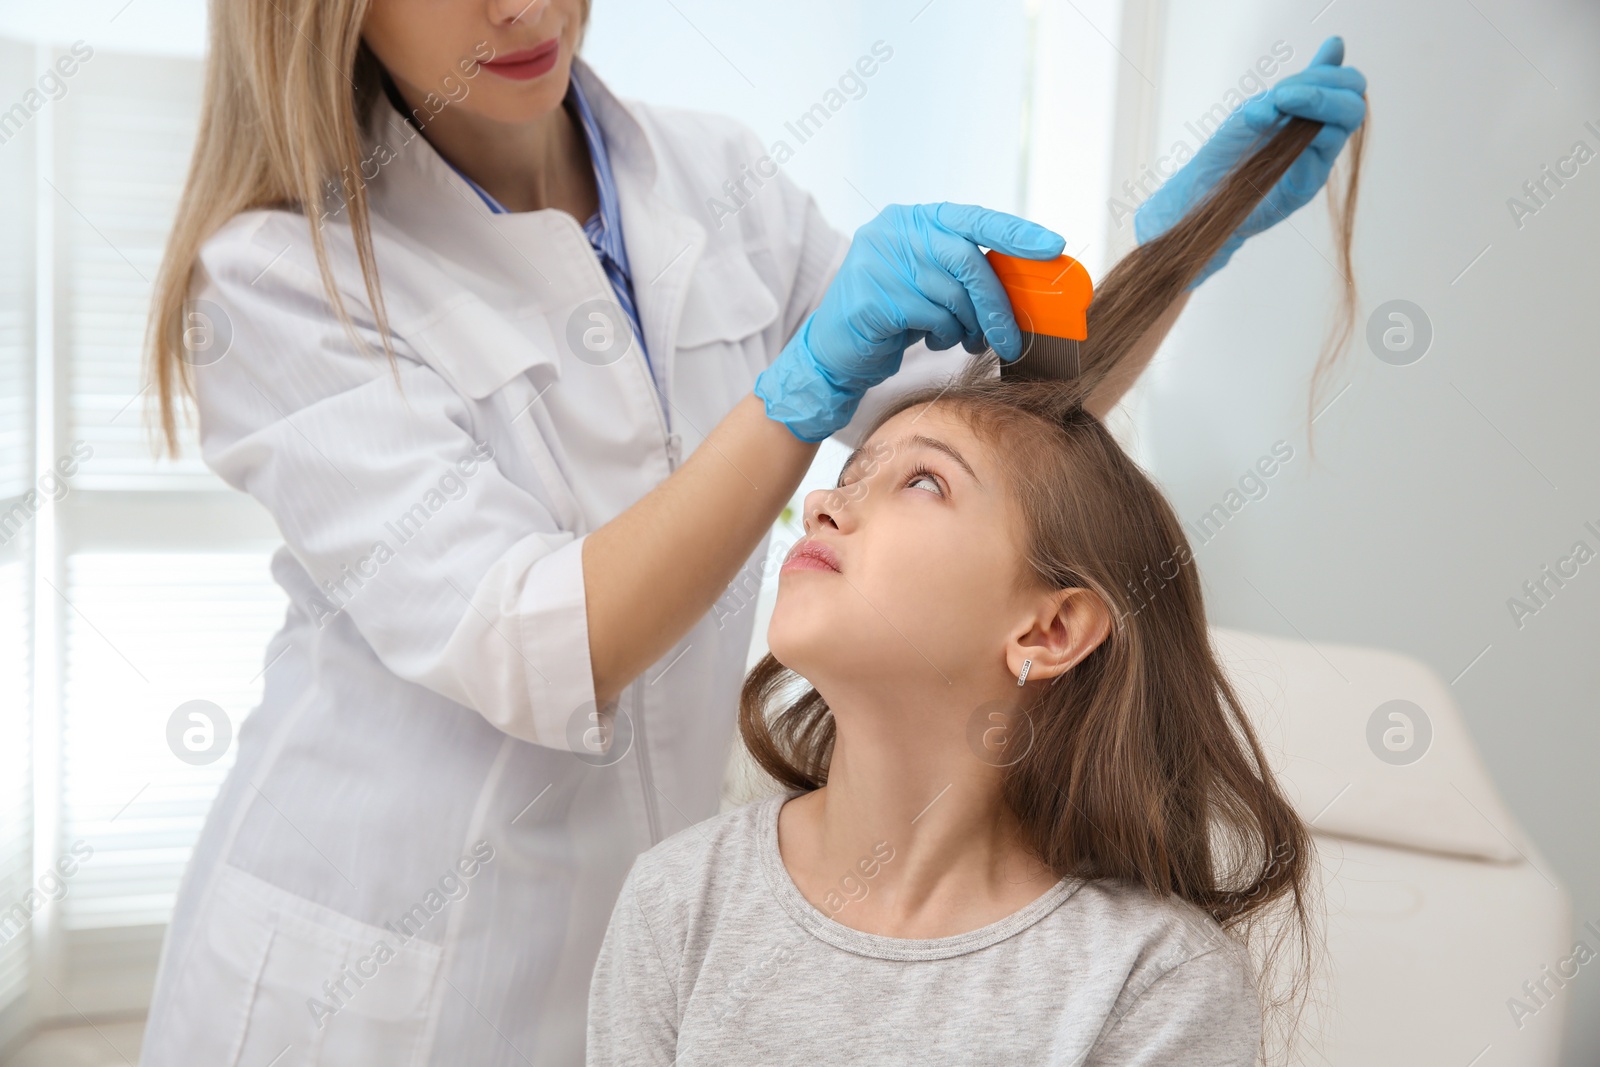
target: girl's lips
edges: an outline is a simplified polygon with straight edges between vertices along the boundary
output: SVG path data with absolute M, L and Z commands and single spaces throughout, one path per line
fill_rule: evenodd
M 791 551 L 779 572 L 804 569 L 829 571 L 838 573 L 840 569 L 836 554 L 824 544 L 807 539 L 801 539 Z
M 546 74 L 553 68 L 560 53 L 560 38 L 554 38 L 534 48 L 506 54 L 480 64 L 483 68 L 513 80 L 530 80 Z

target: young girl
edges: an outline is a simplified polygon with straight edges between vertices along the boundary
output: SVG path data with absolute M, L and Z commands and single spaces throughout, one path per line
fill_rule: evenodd
M 1263 1030 L 1251 965 L 1239 939 L 1219 926 L 1283 898 L 1299 908 L 1308 854 L 1307 833 L 1272 781 L 1209 646 L 1199 584 L 1180 524 L 1158 491 L 1064 383 L 1008 382 L 973 370 L 948 388 L 911 395 L 893 408 L 841 473 L 841 491 L 807 497 L 804 537 L 783 565 L 766 658 L 746 682 L 740 727 L 753 756 L 789 790 L 697 825 L 639 857 L 618 902 L 591 986 L 589 1063 L 1252 1064 Z
M 1317 131 L 1300 127 L 1274 138 L 1196 215 L 1117 266 L 1095 299 L 1080 378 L 1056 382 L 994 376 L 993 357 L 979 357 L 951 384 L 908 395 L 882 414 L 831 490 L 806 498 L 805 535 L 783 564 L 765 658 L 745 681 L 739 726 L 752 756 L 785 790 L 681 832 L 638 858 L 618 899 L 590 989 L 589 1064 L 909 1064 L 1250 1065 L 1262 1054 L 1271 974 L 1287 958 L 1300 978 L 1309 968 L 1310 834 L 1273 779 L 1239 701 L 1212 651 L 1192 552 L 1172 508 L 1101 423 L 1107 386 L 1126 374 L 1133 339 L 1179 295 L 1275 178 L 1271 171 Z M 1267 932 L 1259 972 L 1246 940 Z

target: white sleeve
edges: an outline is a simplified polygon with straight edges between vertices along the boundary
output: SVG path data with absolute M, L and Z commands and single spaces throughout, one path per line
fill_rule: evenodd
M 302 609 L 320 626 L 353 625 L 388 670 L 476 710 L 499 729 L 531 743 L 569 750 L 568 724 L 579 709 L 592 709 L 593 692 L 580 538 L 561 528 L 547 506 L 502 475 L 466 401 L 401 338 L 394 338 L 395 366 L 386 359 L 364 300 L 345 299 L 367 351 L 360 351 L 329 307 L 319 277 L 274 255 L 241 228 L 213 239 L 203 252 L 195 296 L 219 305 L 232 330 L 232 346 L 219 361 L 194 370 L 203 458 L 227 483 L 252 495 L 272 514 L 289 550 L 321 589 Z
M 770 215 L 765 223 L 752 219 L 752 225 L 761 225 L 765 232 L 753 239 L 770 246 L 775 256 L 783 262 L 794 264 L 786 302 L 781 311 L 781 339 L 785 345 L 820 303 L 850 247 L 851 237 L 835 228 L 828 222 L 811 194 L 799 186 L 780 168 L 773 179 L 776 195 L 770 202 L 776 205 L 776 218 Z M 760 158 L 764 151 L 754 133 L 744 127 L 742 135 L 748 158 Z M 776 357 L 781 345 L 771 353 Z

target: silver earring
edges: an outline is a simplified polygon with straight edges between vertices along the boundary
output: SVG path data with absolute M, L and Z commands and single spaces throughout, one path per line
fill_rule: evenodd
M 1017 684 L 1019 687 L 1024 686 L 1029 673 L 1031 669 L 1032 659 L 1027 659 L 1018 675 Z

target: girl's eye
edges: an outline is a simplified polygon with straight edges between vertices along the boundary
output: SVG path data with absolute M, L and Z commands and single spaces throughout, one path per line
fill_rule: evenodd
M 912 472 L 906 487 L 921 486 L 936 493 L 942 494 L 942 490 L 936 477 L 929 471 L 922 467 Z

